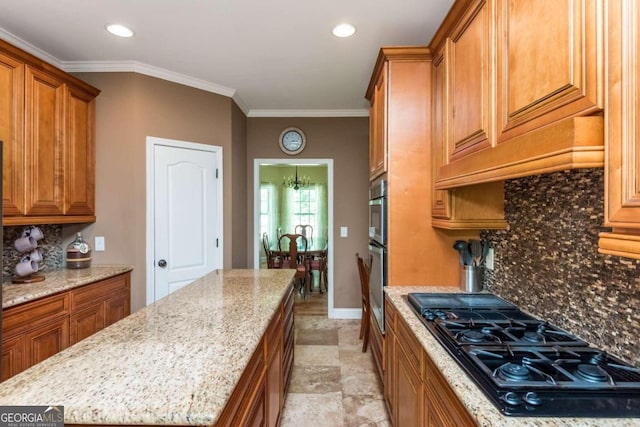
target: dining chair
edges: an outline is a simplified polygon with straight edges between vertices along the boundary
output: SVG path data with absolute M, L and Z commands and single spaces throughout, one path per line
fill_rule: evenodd
M 362 316 L 360 332 L 360 339 L 364 338 L 362 352 L 366 352 L 369 338 L 370 322 L 370 311 L 369 288 L 369 282 L 371 262 L 371 257 L 366 261 L 356 253 L 357 265 L 359 273 L 362 297 Z
M 282 268 L 287 269 L 295 269 L 296 271 L 294 278 L 298 280 L 300 293 L 306 300 L 307 296 L 307 285 L 309 281 L 310 274 L 306 254 L 308 246 L 308 242 L 305 236 L 298 234 L 283 234 L 278 241 L 278 247 L 280 252 L 287 252 L 288 256 L 280 261 L 282 262 Z
M 263 246 L 267 263 L 267 268 L 271 269 L 274 268 L 281 268 L 282 261 L 280 257 L 274 254 L 271 248 L 268 235 L 265 231 L 263 234 Z
M 313 279 L 313 271 L 318 271 L 318 283 L 319 291 L 322 295 L 323 291 L 323 285 L 324 287 L 324 291 L 327 291 L 327 250 L 321 251 L 313 251 L 313 254 L 308 256 L 307 258 L 309 273 L 311 280 Z M 310 283 L 310 291 L 312 291 L 312 287 L 313 283 Z
M 304 236 L 308 239 L 310 245 L 313 246 L 313 227 L 310 225 L 304 224 L 300 224 L 302 225 L 296 225 L 294 228 L 294 233 L 303 235 Z

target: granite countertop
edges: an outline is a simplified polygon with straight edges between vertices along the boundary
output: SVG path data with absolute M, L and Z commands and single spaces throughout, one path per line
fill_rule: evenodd
M 443 347 L 426 328 L 414 313 L 402 296 L 412 292 L 432 292 L 453 293 L 462 292 L 456 287 L 443 287 L 395 286 L 385 288 L 386 294 L 397 310 L 399 314 L 414 333 L 426 352 L 437 366 L 469 413 L 479 426 L 486 427 L 523 427 L 527 426 L 544 427 L 636 427 L 640 426 L 640 419 L 628 418 L 578 418 L 538 417 L 508 417 L 501 414 Z
M 2 286 L 2 308 L 4 309 L 33 300 L 64 291 L 80 286 L 115 276 L 132 270 L 132 266 L 120 265 L 100 265 L 82 269 L 69 269 L 63 268 L 54 270 L 44 271 L 45 281 L 26 284 L 12 284 L 10 280 L 4 282 Z
M 260 270 L 217 270 L 196 281 L 0 384 L 0 405 L 63 405 L 65 409 L 65 424 L 97 424 L 210 425 L 215 423 L 283 298 L 293 277 L 294 270 L 264 269 Z

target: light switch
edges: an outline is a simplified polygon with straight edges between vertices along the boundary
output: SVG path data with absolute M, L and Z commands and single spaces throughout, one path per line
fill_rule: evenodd
M 98 251 L 105 251 L 105 240 L 104 236 L 96 236 L 95 239 L 95 250 Z
M 348 237 L 348 227 L 344 226 L 343 226 L 341 227 L 340 228 L 340 236 L 343 237 Z

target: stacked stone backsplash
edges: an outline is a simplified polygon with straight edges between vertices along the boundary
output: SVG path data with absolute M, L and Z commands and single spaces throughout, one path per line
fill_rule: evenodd
M 496 252 L 494 271 L 485 271 L 484 282 L 485 288 L 517 304 L 534 315 L 539 316 L 620 357 L 636 366 L 640 365 L 640 261 L 598 254 L 598 236 L 604 222 L 604 173 L 602 168 L 561 172 L 505 181 L 505 213 L 509 226 L 508 230 L 482 232 L 481 237 L 490 241 Z
M 38 241 L 38 250 L 42 252 L 43 259 L 39 267 L 39 271 L 46 275 L 46 271 L 63 267 L 62 229 L 62 225 L 37 225 L 42 230 L 44 237 Z M 10 276 L 14 275 L 14 268 L 24 254 L 19 253 L 14 246 L 14 241 L 19 238 L 26 227 L 24 226 L 4 226 L 3 231 L 3 275 L 5 279 L 10 281 Z

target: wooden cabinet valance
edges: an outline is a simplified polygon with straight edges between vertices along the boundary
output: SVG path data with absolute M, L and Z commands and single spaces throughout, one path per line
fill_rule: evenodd
M 604 5 L 598 0 L 589 2 L 545 0 L 520 0 L 516 2 L 504 0 L 458 0 L 430 46 L 434 53 L 448 49 L 448 64 L 444 95 L 448 101 L 442 119 L 446 127 L 444 147 L 447 157 L 437 172 L 435 189 L 447 189 L 575 168 L 604 167 L 604 130 L 602 112 L 604 108 Z
M 0 98 L 0 139 L 3 143 L 3 225 L 59 223 L 95 222 L 94 200 L 95 196 L 95 100 L 99 90 L 11 45 L 0 39 L 0 92 L 7 95 Z

